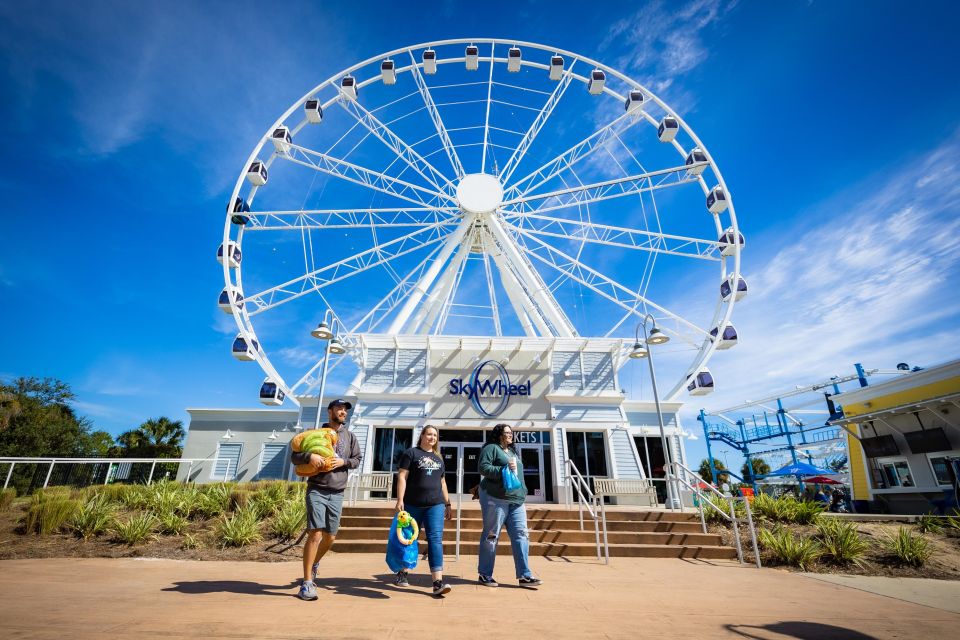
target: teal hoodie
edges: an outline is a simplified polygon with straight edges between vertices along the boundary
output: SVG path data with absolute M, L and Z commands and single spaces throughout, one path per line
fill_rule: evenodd
M 497 444 L 490 443 L 484 446 L 479 456 L 478 470 L 481 476 L 481 489 L 491 496 L 515 504 L 523 504 L 527 493 L 524 479 L 522 461 L 515 451 L 506 452 Z M 502 470 L 507 467 L 510 457 L 516 458 L 517 467 L 516 471 L 521 487 L 509 491 L 505 491 L 502 480 Z

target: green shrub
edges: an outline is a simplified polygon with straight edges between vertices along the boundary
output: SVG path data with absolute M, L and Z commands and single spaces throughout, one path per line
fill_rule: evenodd
M 887 550 L 894 555 L 899 563 L 916 567 L 922 567 L 929 559 L 933 552 L 927 540 L 921 536 L 913 533 L 906 527 L 900 527 L 896 536 L 887 536 L 885 543 Z
M 841 521 L 835 518 L 820 518 L 816 525 L 822 549 L 822 556 L 837 564 L 861 564 L 868 548 L 868 543 L 860 536 L 856 527 L 851 523 Z
M 150 488 L 144 485 L 126 485 L 126 491 L 120 494 L 121 502 L 128 508 L 132 510 L 141 510 L 149 508 L 150 498 Z
M 58 531 L 68 524 L 75 511 L 81 507 L 79 501 L 69 498 L 69 491 L 60 491 L 42 490 L 33 494 L 28 510 L 25 522 L 25 528 L 28 533 L 36 533 L 44 535 Z
M 816 523 L 820 516 L 825 511 L 825 506 L 823 503 L 804 500 L 800 501 L 794 500 L 789 517 L 791 522 L 798 524 L 805 525 Z
M 774 560 L 780 563 L 805 569 L 817 560 L 821 553 L 821 547 L 814 539 L 794 536 L 788 529 L 780 529 L 773 531 L 761 527 L 759 534 L 759 541 L 762 546 L 771 553 Z
M 116 505 L 110 501 L 106 495 L 93 493 L 72 516 L 70 524 L 77 534 L 85 540 L 93 536 L 100 535 L 109 529 L 115 520 Z
M 164 481 L 155 483 L 146 489 L 146 507 L 158 514 L 162 514 L 173 513 L 179 509 L 182 498 L 180 486 L 176 482 L 170 481 Z
M 918 531 L 923 534 L 928 533 L 938 534 L 942 533 L 948 520 L 929 513 L 919 517 L 916 524 Z
M 305 502 L 294 500 L 285 500 L 279 511 L 271 523 L 271 532 L 276 537 L 285 540 L 292 538 L 305 528 L 306 524 L 306 509 Z
M 960 531 L 960 510 L 956 509 L 953 509 L 951 514 L 946 517 L 945 527 L 953 531 Z
M 116 521 L 114 528 L 115 535 L 120 541 L 132 546 L 146 541 L 153 538 L 157 520 L 156 516 L 149 512 L 144 512 L 131 517 L 125 521 Z
M 197 500 L 196 509 L 196 515 L 207 517 L 217 517 L 229 510 L 232 490 L 232 485 L 225 483 L 219 483 L 208 485 L 201 490 Z
M 216 528 L 216 536 L 222 546 L 234 546 L 239 547 L 249 545 L 262 539 L 259 529 L 259 522 L 256 512 L 252 509 L 241 509 L 228 516 L 222 516 Z
M 231 491 L 229 499 L 229 511 L 238 511 L 247 508 L 252 499 L 253 494 L 250 490 L 243 488 L 236 488 Z
M 15 488 L 8 488 L 0 490 L 0 512 L 6 511 L 12 504 L 17 495 Z
M 180 501 L 177 507 L 176 512 L 180 515 L 186 518 L 190 518 L 196 514 L 198 509 L 201 496 L 199 489 L 195 486 L 183 486 L 180 491 Z
M 181 535 L 186 529 L 189 522 L 187 518 L 174 512 L 160 513 L 157 517 L 157 528 L 161 534 L 170 535 Z

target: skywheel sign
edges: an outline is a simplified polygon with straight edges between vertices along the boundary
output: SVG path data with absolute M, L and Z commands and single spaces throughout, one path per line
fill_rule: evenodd
M 511 395 L 530 396 L 531 390 L 531 381 L 519 384 L 512 384 L 505 368 L 501 363 L 493 360 L 486 360 L 477 365 L 466 383 L 462 378 L 452 379 L 448 386 L 450 395 L 461 396 L 467 396 L 477 412 L 486 417 L 496 417 L 506 409 Z

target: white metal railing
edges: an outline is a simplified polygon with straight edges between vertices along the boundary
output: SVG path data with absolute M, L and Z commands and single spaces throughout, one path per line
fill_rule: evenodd
M 604 558 L 605 564 L 609 564 L 609 550 L 605 512 L 602 498 L 598 501 L 596 496 L 582 475 L 576 467 L 572 460 L 565 460 L 567 489 L 566 494 L 567 506 L 570 506 L 575 489 L 577 495 L 580 529 L 584 531 L 583 514 L 584 508 L 594 521 L 597 556 L 597 560 Z M 603 528 L 603 555 L 601 555 L 600 530 L 600 522 L 602 518 Z
M 147 485 L 151 484 L 154 472 L 157 464 L 189 464 L 185 482 L 189 482 L 194 463 L 212 462 L 215 466 L 219 458 L 210 457 L 202 458 L 80 458 L 58 457 L 0 457 L 0 465 L 6 464 L 10 465 L 5 478 L 3 489 L 8 488 L 15 465 L 35 465 L 50 464 L 42 487 L 47 489 L 56 464 L 73 464 L 90 465 L 107 464 L 104 484 L 109 483 L 113 465 L 151 463 L 150 472 L 147 479 Z M 229 458 L 227 463 L 229 471 Z
M 463 480 L 464 474 L 462 449 L 458 456 L 458 460 L 456 478 L 457 506 L 456 523 L 455 555 L 458 562 L 460 558 L 461 532 L 461 516 L 463 489 Z
M 739 562 L 744 563 L 743 551 L 739 533 L 739 520 L 736 514 L 735 503 L 742 500 L 745 506 L 748 528 L 750 535 L 757 568 L 761 568 L 761 563 L 756 534 L 749 500 L 744 497 L 735 497 L 729 494 L 724 494 L 708 483 L 704 482 L 699 475 L 678 461 L 670 464 L 670 474 L 677 485 L 686 487 L 696 499 L 695 504 L 698 509 L 703 533 L 707 532 L 704 510 L 705 505 L 709 505 L 726 520 L 731 523 Z M 720 506 L 713 501 L 709 496 L 713 496 L 714 500 L 718 500 L 721 505 L 726 502 L 729 509 L 729 514 Z M 709 493 L 704 492 L 705 487 Z M 681 499 L 681 512 L 683 503 Z

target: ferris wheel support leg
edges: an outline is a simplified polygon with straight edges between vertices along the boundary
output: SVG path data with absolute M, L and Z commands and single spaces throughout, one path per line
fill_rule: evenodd
M 467 231 L 472 225 L 475 216 L 463 219 L 457 229 L 446 238 L 445 245 L 436 259 L 412 290 L 406 303 L 389 328 L 388 333 L 393 334 L 402 333 L 405 325 L 438 275 L 441 268 L 449 259 L 454 250 L 460 245 Z
M 576 335 L 572 325 L 560 308 L 540 276 L 524 258 L 520 252 L 514 239 L 507 234 L 497 218 L 491 216 L 488 221 L 488 227 L 494 238 L 504 250 L 504 257 L 510 264 L 523 284 L 531 301 L 531 307 L 540 308 L 553 328 L 553 334 L 562 337 L 572 337 Z
M 428 333 L 434 324 L 450 293 L 453 288 L 456 279 L 456 275 L 460 270 L 469 252 L 470 244 L 466 239 L 461 243 L 457 252 L 447 266 L 430 293 L 408 323 L 409 333 Z
M 532 337 L 538 335 L 538 328 L 541 335 L 550 335 L 549 329 L 547 325 L 538 314 L 531 316 L 522 302 L 523 293 L 518 290 L 518 285 L 515 278 L 503 261 L 502 253 L 497 251 L 490 254 L 501 277 L 505 292 L 521 324 L 525 334 Z M 538 320 L 538 327 L 535 328 L 533 320 Z

